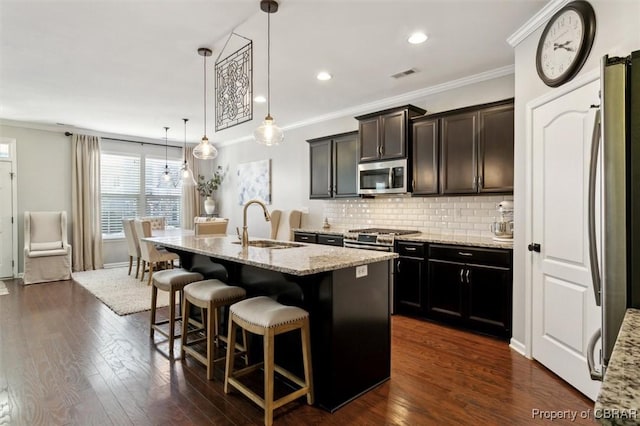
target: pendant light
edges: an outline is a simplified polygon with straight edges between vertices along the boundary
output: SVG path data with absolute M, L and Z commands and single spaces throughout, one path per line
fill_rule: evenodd
M 278 11 L 278 2 L 275 0 L 261 0 L 260 4 L 261 10 L 267 13 L 268 22 L 267 41 L 267 115 L 262 123 L 254 132 L 254 139 L 259 143 L 268 146 L 278 145 L 285 138 L 282 129 L 275 124 L 275 121 L 270 114 L 270 51 L 270 15 Z
M 164 127 L 165 131 L 165 167 L 164 172 L 162 178 L 165 183 L 169 183 L 172 179 L 168 165 L 167 155 L 168 143 L 168 137 L 167 135 L 169 127 Z
M 206 92 L 207 88 L 206 83 L 206 58 L 212 55 L 212 50 L 208 48 L 198 48 L 198 54 L 204 57 L 204 135 L 201 141 L 196 148 L 194 148 L 193 154 L 195 158 L 206 160 L 217 158 L 218 153 L 217 149 L 210 143 L 206 135 L 206 113 L 207 109 L 206 102 Z
M 188 119 L 183 117 L 184 125 L 184 142 L 183 153 L 184 161 L 181 170 L 181 174 L 183 185 L 195 186 L 196 184 L 193 174 L 188 164 L 186 156 L 186 128 Z

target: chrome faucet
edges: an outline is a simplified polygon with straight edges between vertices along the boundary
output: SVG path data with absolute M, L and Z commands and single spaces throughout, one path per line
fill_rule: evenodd
M 249 205 L 254 204 L 259 204 L 262 208 L 264 213 L 265 221 L 269 222 L 271 219 L 270 214 L 265 204 L 261 201 L 256 199 L 252 199 L 247 202 L 244 206 L 243 211 L 243 230 L 242 234 L 241 243 L 242 247 L 247 247 L 249 244 L 249 240 L 247 222 L 247 209 Z

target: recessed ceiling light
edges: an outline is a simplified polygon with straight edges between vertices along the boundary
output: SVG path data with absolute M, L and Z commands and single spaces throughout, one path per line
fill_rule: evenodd
M 412 44 L 419 44 L 424 42 L 428 39 L 427 35 L 421 32 L 415 32 L 408 38 L 408 42 Z
M 260 95 L 259 95 L 254 98 L 254 102 L 259 103 L 264 103 L 266 102 L 266 98 L 264 96 Z
M 330 80 L 332 77 L 332 75 L 327 72 L 323 71 L 317 74 L 317 79 L 321 81 L 323 81 Z

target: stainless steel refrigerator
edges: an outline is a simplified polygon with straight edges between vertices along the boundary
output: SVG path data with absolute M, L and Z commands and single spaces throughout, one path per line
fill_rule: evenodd
M 591 154 L 589 204 L 589 230 L 591 267 L 596 304 L 602 307 L 602 327 L 591 337 L 587 356 L 592 379 L 602 380 L 614 346 L 627 307 L 640 308 L 640 50 L 626 57 L 612 57 L 606 56 L 602 59 L 601 76 L 601 101 L 594 128 Z M 602 369 L 596 370 L 594 353 L 598 340 L 601 340 L 600 362 Z M 601 250 L 597 249 L 597 239 L 602 241 Z M 602 202 L 597 202 L 596 195 L 599 191 Z M 601 218 L 600 227 L 596 225 L 597 217 Z M 598 159 L 602 164 L 598 173 Z

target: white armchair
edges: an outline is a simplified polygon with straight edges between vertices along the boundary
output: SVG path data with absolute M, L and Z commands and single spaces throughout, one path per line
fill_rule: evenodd
M 67 219 L 65 211 L 53 212 L 31 212 L 25 211 L 24 216 L 24 284 L 28 284 L 71 279 L 71 257 L 72 249 L 67 239 Z

